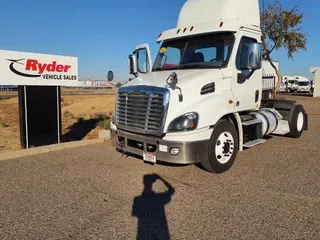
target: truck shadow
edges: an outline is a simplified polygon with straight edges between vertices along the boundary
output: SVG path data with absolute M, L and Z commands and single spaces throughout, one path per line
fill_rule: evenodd
M 95 118 L 94 119 L 82 120 L 75 123 L 67 128 L 69 131 L 63 135 L 62 134 L 62 138 L 63 142 L 78 141 L 83 139 L 94 129 L 95 129 L 98 122 L 102 120 L 101 119 Z
M 69 131 L 62 136 L 62 138 L 64 142 L 77 141 L 81 140 L 96 127 L 98 120 L 94 119 L 89 119 L 91 120 L 86 120 L 79 122 L 73 124 L 72 126 L 68 127 L 68 129 Z
M 138 218 L 137 240 L 152 239 L 170 239 L 169 227 L 167 222 L 165 210 L 165 206 L 170 203 L 175 191 L 173 187 L 163 178 L 156 174 L 150 174 L 143 177 L 144 188 L 141 194 L 134 199 L 132 209 L 132 216 Z M 153 191 L 153 184 L 158 180 L 163 182 L 167 189 L 165 192 L 158 193 Z

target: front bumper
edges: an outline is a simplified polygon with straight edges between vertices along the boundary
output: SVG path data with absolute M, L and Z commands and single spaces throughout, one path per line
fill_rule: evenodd
M 120 130 L 114 130 L 110 129 L 110 134 L 113 146 L 115 146 L 119 151 L 135 154 L 141 156 L 143 155 L 143 152 L 155 153 L 158 161 L 176 164 L 194 164 L 200 162 L 200 159 L 205 160 L 208 156 L 208 141 L 185 142 L 169 141 L 162 140 L 161 138 L 151 137 L 127 132 Z M 178 155 L 174 156 L 170 154 L 170 150 L 172 147 L 181 149 Z M 150 151 L 149 151 L 152 145 L 154 148 Z

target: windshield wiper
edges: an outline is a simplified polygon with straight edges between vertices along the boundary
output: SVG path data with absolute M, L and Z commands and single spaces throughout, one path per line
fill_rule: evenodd
M 197 68 L 195 69 L 201 68 L 199 69 L 204 69 L 206 68 L 200 65 L 180 65 L 179 64 L 178 69 L 194 69 Z
M 158 68 L 153 68 L 152 72 L 153 71 L 165 71 L 161 68 L 163 67 L 156 67 Z

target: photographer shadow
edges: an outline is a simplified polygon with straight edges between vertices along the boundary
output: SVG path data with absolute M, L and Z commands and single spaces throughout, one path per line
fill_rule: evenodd
M 173 187 L 165 180 L 155 173 L 151 175 L 145 175 L 143 181 L 144 185 L 144 189 L 141 195 L 136 197 L 134 200 L 132 210 L 132 215 L 138 218 L 137 240 L 152 239 L 170 239 L 170 235 L 167 221 L 165 211 L 165 205 L 169 204 L 173 195 L 175 191 Z M 167 191 L 161 193 L 157 193 L 152 190 L 153 184 L 158 180 L 163 182 L 167 188 Z

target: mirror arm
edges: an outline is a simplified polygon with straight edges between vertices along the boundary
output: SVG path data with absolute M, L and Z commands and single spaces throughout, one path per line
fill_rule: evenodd
M 173 74 L 172 72 L 166 80 L 166 82 L 173 90 L 178 89 L 180 93 L 178 96 L 179 96 L 179 102 L 183 102 L 183 95 L 182 90 L 181 88 L 177 86 L 178 78 L 177 80 L 177 75 L 174 71 Z M 172 78 L 175 78 L 176 79 L 174 84 L 173 81 L 172 83 Z M 171 81 L 168 80 L 170 80 L 171 78 Z
M 255 69 L 251 70 L 248 74 L 247 76 L 246 74 L 246 80 L 250 78 L 251 78 L 251 77 L 254 73 L 256 70 L 257 69 Z
M 182 89 L 180 87 L 176 86 L 176 88 L 180 91 L 179 98 L 179 102 L 183 102 L 183 98 Z
M 238 73 L 238 83 L 241 83 L 239 84 L 243 83 L 250 78 L 251 78 L 251 77 L 254 73 L 256 70 L 257 69 L 253 69 L 246 75 L 242 73 Z

